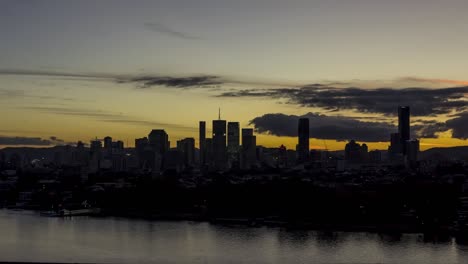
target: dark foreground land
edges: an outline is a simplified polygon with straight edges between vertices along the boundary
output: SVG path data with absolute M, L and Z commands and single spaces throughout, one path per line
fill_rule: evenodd
M 62 170 L 52 175 L 35 171 L 18 171 L 16 183 L 7 190 L 3 189 L 0 198 L 5 207 L 41 210 L 56 210 L 60 208 L 80 208 L 85 200 L 88 206 L 99 207 L 103 215 L 107 215 L 156 219 L 210 221 L 216 223 L 253 225 L 280 225 L 292 228 L 305 228 L 329 230 L 392 232 L 420 232 L 464 237 L 468 208 L 468 196 L 466 186 L 467 167 L 452 164 L 448 167 L 441 167 L 430 173 L 409 172 L 401 168 L 386 170 L 335 172 L 318 169 L 300 172 L 279 170 L 219 173 L 202 173 L 190 171 L 179 173 L 166 173 L 161 175 L 103 172 L 92 175 L 85 181 L 72 168 Z

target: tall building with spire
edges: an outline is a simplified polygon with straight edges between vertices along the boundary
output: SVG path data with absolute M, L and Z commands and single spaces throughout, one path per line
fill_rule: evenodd
M 212 133 L 213 151 L 214 165 L 217 170 L 224 170 L 227 166 L 227 157 L 226 140 L 227 136 L 226 129 L 226 120 L 221 120 L 220 109 L 218 119 L 219 120 L 212 120 L 212 126 L 213 130 Z

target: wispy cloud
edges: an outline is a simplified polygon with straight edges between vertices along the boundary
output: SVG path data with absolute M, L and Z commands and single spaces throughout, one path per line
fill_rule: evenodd
M 225 83 L 226 81 L 222 77 L 214 75 L 205 75 L 173 76 L 153 74 L 138 75 L 132 74 L 123 75 L 121 74 L 85 73 L 71 73 L 65 72 L 43 71 L 26 70 L 16 69 L 0 69 L 0 75 L 40 76 L 51 77 L 69 78 L 102 81 L 107 81 L 119 83 L 129 83 L 134 84 L 139 88 L 148 88 L 156 86 L 160 86 L 172 88 L 203 88 L 217 86 Z M 21 96 L 25 94 L 20 91 L 8 90 L 3 90 L 4 94 L 10 96 Z
M 144 24 L 144 28 L 150 31 L 167 35 L 168 36 L 174 37 L 182 39 L 193 40 L 198 40 L 202 39 L 201 37 L 197 36 L 184 32 L 176 30 L 166 25 L 165 24 L 152 22 L 153 23 L 146 23 Z
M 198 131 L 198 128 L 194 127 L 186 126 L 175 124 L 160 122 L 132 119 L 104 119 L 99 121 L 104 122 L 117 123 L 129 125 L 135 125 L 142 126 L 150 128 L 158 128 L 175 129 L 185 131 L 193 132 Z
M 29 107 L 24 107 L 21 109 L 26 109 L 43 112 L 43 113 L 47 113 L 65 115 L 85 117 L 106 118 L 118 118 L 123 117 L 123 113 L 110 112 L 110 111 L 86 109 L 77 108 L 57 107 L 48 107 L 34 106 Z
M 85 118 L 91 118 L 99 122 L 116 123 L 128 125 L 133 125 L 146 127 L 151 128 L 164 128 L 182 130 L 195 132 L 198 128 L 175 124 L 155 121 L 147 120 L 142 119 L 137 117 L 127 115 L 123 113 L 94 109 L 67 108 L 67 107 L 35 107 L 23 107 L 23 109 L 27 109 L 35 111 L 39 111 L 45 113 L 63 115 L 73 116 Z
M 0 89 L 0 100 L 8 100 L 14 98 L 31 98 L 49 100 L 53 100 L 55 99 L 60 100 L 71 101 L 75 101 L 76 99 L 68 97 L 55 96 L 51 95 L 42 95 L 27 93 L 26 91 L 22 90 Z
M 45 76 L 54 77 L 77 78 L 100 79 L 105 79 L 110 80 L 114 79 L 117 75 L 98 73 L 74 73 L 70 72 L 48 71 L 35 70 L 13 69 L 0 69 L 0 75 L 13 75 L 36 76 Z
M 429 78 L 409 77 L 405 77 L 400 79 L 404 81 L 414 82 L 425 83 L 442 84 L 446 84 L 459 85 L 463 86 L 464 85 L 468 85 L 468 81 L 466 80 L 459 80 L 445 79 Z
M 135 83 L 141 88 L 147 88 L 155 86 L 162 86 L 178 88 L 203 88 L 217 86 L 223 84 L 223 81 L 217 76 L 205 76 L 202 75 L 198 76 L 180 77 L 158 76 L 146 76 L 126 78 L 122 78 L 117 81 L 123 83 Z

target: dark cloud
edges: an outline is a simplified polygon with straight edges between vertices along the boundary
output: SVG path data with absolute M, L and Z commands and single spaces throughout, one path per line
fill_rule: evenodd
M 65 72 L 43 71 L 26 70 L 16 69 L 0 69 L 0 75 L 15 75 L 36 76 L 55 77 L 63 79 L 84 80 L 110 81 L 118 83 L 132 83 L 136 84 L 138 88 L 147 88 L 155 86 L 163 86 L 177 88 L 201 88 L 217 86 L 226 83 L 220 76 L 208 75 L 180 76 L 164 76 L 155 74 L 153 75 L 124 75 L 95 73 L 69 73 Z M 34 97 L 44 99 L 48 99 L 57 98 L 67 100 L 73 100 L 70 98 L 64 98 L 41 95 L 27 95 L 24 91 L 14 90 L 0 90 L 0 94 L 3 97 L 16 97 L 23 96 Z M 241 81 L 231 80 L 232 83 L 245 83 Z
M 262 116 L 254 118 L 250 123 L 254 126 L 257 132 L 270 134 L 278 136 L 286 136 L 293 137 L 297 136 L 297 127 L 299 118 L 304 117 L 309 118 L 310 126 L 310 134 L 311 138 L 339 140 L 340 141 L 354 139 L 359 141 L 376 142 L 389 140 L 390 133 L 394 132 L 397 128 L 393 125 L 389 123 L 377 122 L 364 122 L 350 117 L 338 116 L 330 116 L 314 113 L 309 113 L 301 116 L 280 114 L 266 114 Z
M 158 33 L 160 33 L 164 34 L 168 36 L 174 37 L 182 39 L 193 40 L 198 40 L 202 39 L 201 37 L 192 35 L 185 32 L 178 31 L 171 28 L 166 25 L 159 23 L 145 23 L 144 26 L 145 29 Z
M 141 88 L 148 88 L 154 86 L 162 86 L 178 88 L 187 88 L 200 87 L 198 88 L 210 87 L 223 84 L 223 81 L 217 76 L 205 76 L 200 76 L 180 77 L 158 76 L 147 76 L 135 77 L 124 79 L 119 79 L 118 82 L 123 83 L 135 83 Z
M 397 127 L 389 122 L 362 121 L 360 117 L 331 116 L 315 113 L 309 113 L 301 116 L 280 114 L 266 114 L 251 120 L 250 124 L 254 126 L 257 132 L 280 136 L 286 136 L 293 137 L 297 136 L 297 129 L 298 119 L 302 117 L 309 117 L 310 127 L 310 134 L 312 138 L 339 140 L 337 141 L 353 139 L 360 141 L 374 142 L 383 141 L 388 141 L 390 133 L 397 132 Z M 463 139 L 468 139 L 468 112 L 464 112 L 456 115 L 456 117 L 445 122 L 441 122 L 433 120 L 429 120 L 413 119 L 411 127 L 412 137 L 419 138 L 437 138 L 439 133 L 452 130 L 452 138 Z
M 43 139 L 39 137 L 16 137 L 4 136 L 0 136 L 0 145 L 21 145 L 42 146 L 47 146 L 52 144 L 52 141 L 47 139 Z
M 459 114 L 456 118 L 448 120 L 446 123 L 447 127 L 452 130 L 452 137 L 455 138 L 464 139 L 468 139 L 468 112 L 463 112 L 465 113 Z
M 312 86 L 307 87 L 297 88 L 264 89 L 232 91 L 222 93 L 219 97 L 263 97 L 281 100 L 282 99 L 291 104 L 295 104 L 306 107 L 317 107 L 329 111 L 352 110 L 365 113 L 371 113 L 396 114 L 397 105 L 407 105 L 411 107 L 411 114 L 414 116 L 432 116 L 440 114 L 447 114 L 453 111 L 461 111 L 468 109 L 465 96 L 468 92 L 468 87 L 444 88 L 435 89 L 423 88 L 407 88 L 403 89 L 385 88 L 373 89 L 351 88 L 343 88 Z
M 411 127 L 411 130 L 414 138 L 437 138 L 437 134 L 448 130 L 447 124 L 443 122 L 433 121 L 424 121 L 415 124 L 413 123 Z
M 50 138 L 49 136 L 49 140 L 56 143 L 63 143 L 66 142 L 62 139 L 59 139 L 59 138 L 55 136 L 51 136 Z

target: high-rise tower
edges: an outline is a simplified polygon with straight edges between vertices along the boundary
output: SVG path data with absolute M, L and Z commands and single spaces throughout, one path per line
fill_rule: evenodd
M 406 141 L 410 140 L 410 107 L 408 106 L 400 106 L 398 109 L 398 130 L 400 137 L 400 141 L 402 148 L 402 153 L 406 155 Z
M 307 118 L 301 118 L 299 119 L 298 128 L 298 142 L 297 149 L 298 163 L 302 163 L 307 161 L 309 156 L 309 119 Z
M 239 158 L 240 148 L 240 126 L 239 122 L 228 122 L 227 129 L 227 151 L 229 167 L 238 167 L 240 156 Z
M 219 114 L 219 120 L 212 120 L 213 132 L 212 134 L 214 163 L 216 169 L 220 170 L 225 169 L 227 165 L 226 136 L 226 120 L 221 120 Z
M 199 142 L 200 156 L 200 164 L 202 167 L 205 163 L 206 155 L 206 146 L 205 148 L 206 142 L 206 122 L 204 121 L 200 121 L 199 124 Z

